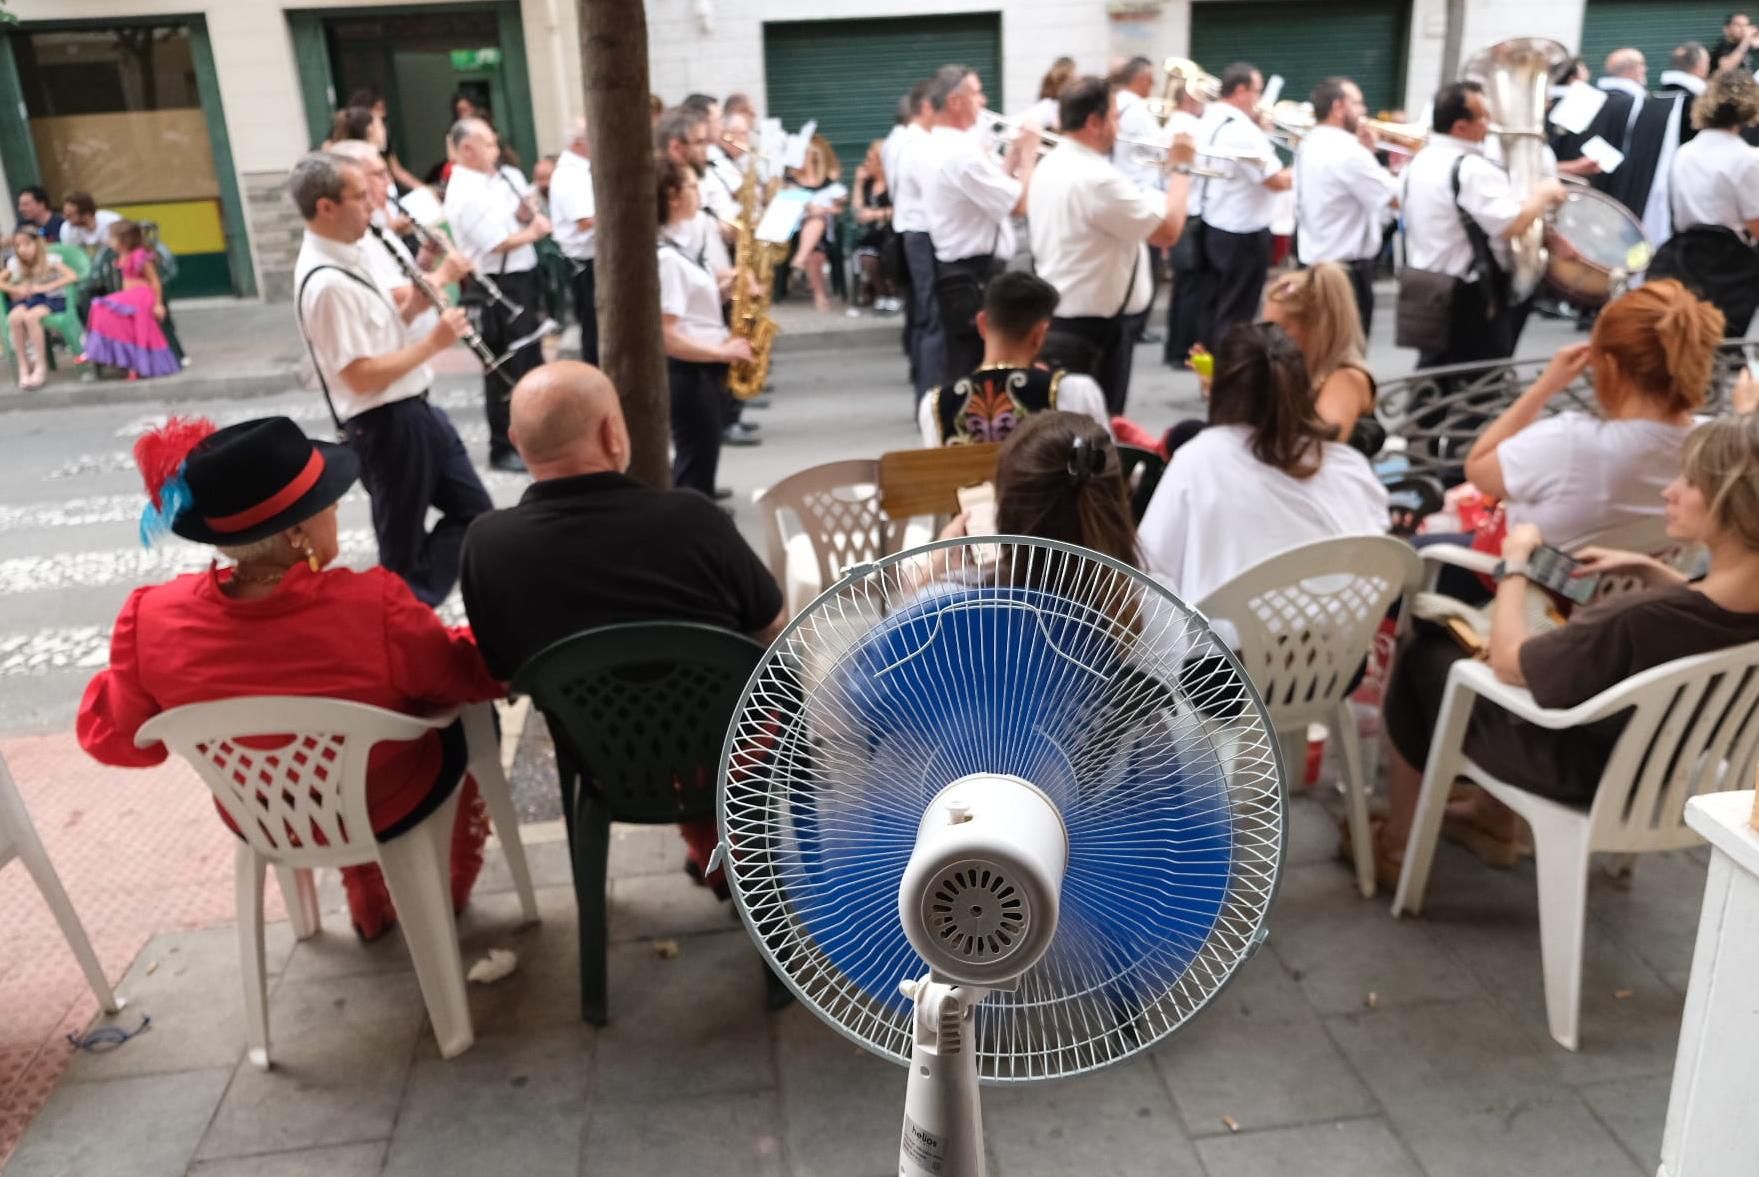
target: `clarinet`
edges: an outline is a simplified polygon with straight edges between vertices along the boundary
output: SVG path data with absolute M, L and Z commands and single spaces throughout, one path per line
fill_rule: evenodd
M 396 196 L 388 194 L 388 203 L 409 220 L 413 229 L 423 245 L 435 250 L 443 256 L 450 252 L 451 245 L 406 212 Z M 508 313 L 511 319 L 517 319 L 524 313 L 524 308 L 509 298 L 487 274 L 474 270 L 470 276 L 481 286 L 492 302 L 502 306 Z
M 390 244 L 388 235 L 379 225 L 368 223 L 368 229 L 385 247 L 399 267 L 421 294 L 438 310 L 443 312 L 446 308 L 445 300 L 439 291 L 435 289 L 418 267 L 409 261 Z M 460 338 L 477 356 L 488 371 L 498 370 L 498 361 L 482 338 L 479 331 L 467 322 L 467 326 Z

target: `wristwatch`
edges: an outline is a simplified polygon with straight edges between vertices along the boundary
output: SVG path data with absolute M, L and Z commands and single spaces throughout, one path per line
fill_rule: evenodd
M 1528 577 L 1529 566 L 1525 560 L 1512 564 L 1505 560 L 1498 560 L 1491 577 L 1499 583 L 1505 579 L 1513 576 Z
M 1183 163 L 1176 163 L 1172 165 L 1170 170 L 1175 174 L 1188 175 L 1192 174 L 1193 168 L 1191 164 Z

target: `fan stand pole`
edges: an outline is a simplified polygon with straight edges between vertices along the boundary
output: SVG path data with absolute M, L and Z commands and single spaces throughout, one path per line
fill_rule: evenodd
M 902 993 L 915 1002 L 914 1039 L 900 1149 L 899 1177 L 984 1177 L 986 1170 L 972 1012 L 990 991 L 979 987 L 952 985 L 930 977 L 899 985 Z

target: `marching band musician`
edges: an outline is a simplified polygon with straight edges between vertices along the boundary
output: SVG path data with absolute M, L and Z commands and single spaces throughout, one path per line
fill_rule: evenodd
M 675 487 L 696 489 L 712 500 L 717 496 L 715 480 L 722 440 L 728 364 L 753 357 L 747 340 L 731 335 L 722 315 L 722 302 L 734 271 L 713 265 L 701 242 L 700 193 L 696 172 L 686 163 L 666 154 L 655 156 L 662 333 L 667 360 L 671 428 L 674 453 L 672 480 Z
M 420 297 L 401 306 L 375 277 L 361 246 L 373 213 L 372 186 L 359 164 L 340 156 L 314 152 L 294 165 L 288 192 L 307 226 L 294 274 L 296 314 L 332 415 L 360 462 L 382 564 L 405 581 L 418 600 L 438 606 L 458 580 L 464 534 L 472 519 L 492 509 L 492 503 L 471 465 L 463 443 L 447 417 L 427 400 L 433 376 L 427 362 L 466 334 L 469 323 L 462 308 L 447 308 L 424 336 L 414 337 L 405 326 L 419 312 Z M 430 533 L 425 527 L 430 507 L 442 515 Z
M 929 97 L 932 79 L 916 83 L 904 100 L 912 116 L 882 159 L 892 193 L 894 230 L 898 233 L 908 275 L 909 361 L 914 401 L 940 382 L 946 366 L 945 343 L 935 291 L 935 252 L 925 201 L 926 172 L 931 156 L 929 141 L 935 113 Z
M 1404 186 L 1401 202 L 1406 228 L 1406 269 L 1457 278 L 1444 338 L 1438 347 L 1420 349 L 1418 368 L 1509 357 L 1516 343 L 1516 309 L 1511 303 L 1508 279 L 1511 263 L 1509 242 L 1565 197 L 1565 189 L 1557 179 L 1542 180 L 1524 201 L 1512 188 L 1508 173 L 1484 157 L 1483 148 L 1491 123 L 1483 86 L 1470 81 L 1449 84 L 1438 92 L 1433 104 L 1432 136 L 1401 175 Z
M 1742 131 L 1759 121 L 1759 83 L 1741 70 L 1716 74 L 1691 109 L 1697 134 L 1674 153 L 1670 185 L 1675 235 L 1659 249 L 1648 273 L 1653 277 L 1677 277 L 1700 289 L 1725 314 L 1727 336 L 1744 336 L 1759 301 L 1759 251 L 1753 243 L 1759 239 L 1759 154 L 1742 139 Z
M 1161 187 L 1161 169 L 1150 162 L 1146 162 L 1132 144 L 1159 142 L 1163 129 L 1145 102 L 1153 90 L 1154 67 L 1148 58 L 1139 56 L 1130 59 L 1116 75 L 1116 103 L 1117 117 L 1114 138 L 1129 141 L 1115 143 L 1112 151 L 1113 161 L 1122 173 L 1143 189 Z
M 424 335 L 437 322 L 440 312 L 415 285 L 409 274 L 420 270 L 419 263 L 393 231 L 378 235 L 369 230 L 360 240 L 360 248 L 372 278 L 392 296 L 393 303 L 413 335 Z M 388 211 L 391 174 L 382 154 L 369 141 L 345 140 L 331 144 L 328 153 L 353 161 L 367 181 L 372 209 L 372 224 L 381 229 L 392 229 Z M 471 271 L 468 259 L 453 249 L 427 277 L 435 289 L 460 280 Z
M 549 188 L 553 238 L 570 268 L 570 285 L 576 317 L 580 327 L 580 347 L 583 361 L 596 366 L 599 362 L 598 322 L 596 317 L 595 230 L 596 207 L 585 119 L 576 117 L 571 124 L 569 139 L 556 164 Z
M 517 182 L 499 165 L 500 149 L 495 131 L 482 119 L 465 118 L 454 124 L 447 138 L 457 156 L 447 186 L 443 209 L 455 239 L 478 273 L 487 274 L 518 310 L 518 314 L 498 300 L 483 304 L 481 334 L 488 349 L 498 356 L 523 339 L 525 343 L 493 373 L 484 373 L 485 414 L 489 427 L 489 465 L 496 470 L 523 473 L 525 468 L 507 436 L 509 390 L 526 373 L 543 363 L 540 331 L 541 283 L 534 243 L 551 232 L 547 218 L 530 214 L 524 198 L 523 177 Z
M 1005 266 L 1015 247 L 1011 217 L 1026 214 L 1027 188 L 1037 159 L 1037 135 L 1029 129 L 1015 136 L 1005 165 L 999 166 L 972 131 L 986 108 L 981 79 L 975 70 L 963 65 L 946 65 L 935 73 L 929 95 L 936 122 L 923 149 L 923 200 L 935 256 L 935 291 L 946 352 L 939 380 L 948 385 L 980 364 L 984 347 L 975 323 L 988 281 Z
M 1056 289 L 1060 299 L 1051 329 L 1054 335 L 1081 339 L 1092 363 L 1070 365 L 1097 378 L 1112 414 L 1123 413 L 1131 375 L 1134 339 L 1130 324 L 1149 307 L 1154 284 L 1145 245 L 1163 248 L 1176 244 L 1184 228 L 1194 144 L 1184 136 L 1168 154 L 1166 192 L 1140 187 L 1110 162 L 1121 120 L 1111 81 L 1086 76 L 1065 87 L 1059 105 L 1061 140 L 1031 176 L 1029 229 L 1036 272 Z
M 730 273 L 734 265 L 727 244 L 735 232 L 735 223 L 719 218 L 707 208 L 703 190 L 714 186 L 703 178 L 708 169 L 709 122 L 700 110 L 682 106 L 665 112 L 656 130 L 656 149 L 674 162 L 688 168 L 698 180 L 696 210 L 690 221 L 667 229 L 677 249 L 685 251 L 699 266 L 716 275 Z M 722 444 L 737 446 L 761 445 L 760 426 L 742 421 L 743 403 L 724 390 Z M 717 497 L 730 497 L 730 490 L 723 494 L 717 489 Z M 741 215 L 735 202 L 733 217 Z
M 1182 363 L 1192 344 L 1213 344 L 1233 323 L 1255 321 L 1271 258 L 1272 240 L 1270 229 L 1276 206 L 1276 194 L 1289 189 L 1293 181 L 1255 117 L 1264 87 L 1261 71 L 1246 62 L 1229 65 L 1221 74 L 1218 100 L 1207 105 L 1198 134 L 1199 148 L 1216 147 L 1247 157 L 1219 163 L 1224 177 L 1203 180 L 1193 188 L 1193 214 L 1199 219 L 1196 270 L 1175 286 L 1175 334 L 1169 335 L 1167 358 L 1170 363 Z
M 1370 332 L 1373 309 L 1373 278 L 1383 239 L 1387 209 L 1397 201 L 1398 181 L 1375 159 L 1373 135 L 1362 122 L 1367 108 L 1359 87 L 1350 79 L 1334 77 L 1321 80 L 1311 95 L 1315 124 L 1298 146 L 1294 167 L 1298 258 L 1304 268 L 1326 260 L 1339 263 L 1349 272 L 1365 336 Z

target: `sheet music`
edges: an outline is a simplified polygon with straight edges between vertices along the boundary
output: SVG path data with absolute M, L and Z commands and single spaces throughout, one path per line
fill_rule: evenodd
M 421 186 L 402 193 L 398 198 L 398 202 L 408 216 L 423 227 L 432 229 L 445 220 L 444 208 L 430 188 Z
M 756 240 L 776 244 L 787 244 L 792 238 L 804 214 L 808 202 L 813 194 L 803 189 L 786 189 L 779 193 L 765 210 L 755 231 Z
M 1582 155 L 1598 164 L 1603 174 L 1609 174 L 1617 170 L 1626 156 L 1600 136 L 1596 135 L 1582 144 Z
M 1552 124 L 1571 134 L 1581 134 L 1585 132 L 1606 102 L 1606 92 L 1586 83 L 1572 83 L 1551 110 L 1549 120 Z

